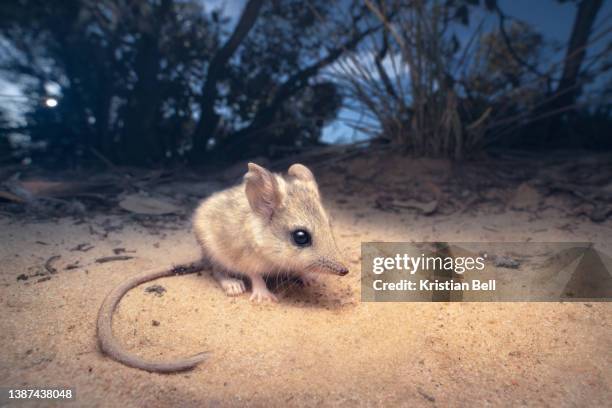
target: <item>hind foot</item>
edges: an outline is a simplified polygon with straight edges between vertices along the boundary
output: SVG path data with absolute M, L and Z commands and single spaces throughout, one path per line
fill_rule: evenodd
M 227 296 L 238 296 L 246 291 L 245 286 L 243 281 L 239 279 L 229 278 L 220 283 Z
M 226 274 L 226 273 L 215 271 L 214 276 L 222 288 L 225 292 L 227 296 L 237 296 L 245 292 L 246 288 L 244 282 L 240 279 L 233 278 Z

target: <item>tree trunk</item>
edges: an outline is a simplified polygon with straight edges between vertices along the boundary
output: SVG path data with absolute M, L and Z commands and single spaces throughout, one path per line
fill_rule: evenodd
M 266 153 L 263 148 L 267 144 L 270 134 L 264 133 L 267 127 L 274 123 L 275 118 L 285 102 L 308 86 L 309 80 L 317 75 L 321 70 L 335 61 L 346 52 L 353 50 L 364 38 L 381 28 L 381 26 L 374 26 L 354 34 L 344 43 L 335 48 L 328 51 L 327 55 L 291 76 L 278 87 L 270 102 L 260 107 L 251 123 L 246 127 L 236 132 L 220 142 L 217 148 L 233 157 L 240 158 L 245 155 Z M 253 149 L 254 144 L 259 149 Z
M 202 92 L 200 97 L 201 115 L 194 132 L 193 137 L 193 153 L 199 156 L 205 151 L 208 142 L 215 132 L 219 121 L 219 117 L 215 110 L 215 105 L 218 95 L 218 91 L 217 87 L 218 83 L 223 77 L 226 64 L 246 37 L 254 25 L 256 21 L 264 1 L 262 0 L 249 0 L 246 5 L 233 32 L 227 41 L 214 56 L 211 61 L 208 68 L 206 80 L 202 88 Z
M 536 144 L 543 146 L 559 143 L 568 135 L 563 122 L 565 118 L 571 116 L 575 111 L 573 107 L 581 92 L 580 71 L 588 46 L 588 40 L 598 12 L 604 0 L 579 0 L 577 10 L 566 52 L 562 74 L 559 84 L 553 92 L 550 101 L 544 104 L 533 113 L 534 117 L 546 117 L 543 121 L 533 124 L 541 136 Z
M 562 76 L 556 93 L 560 95 L 556 100 L 559 108 L 573 105 L 581 92 L 581 87 L 578 81 L 581 66 L 585 56 L 590 34 L 597 15 L 602 5 L 603 0 L 581 0 L 578 5 L 578 8 L 566 54 L 564 67 Z
M 162 28 L 161 24 L 164 15 L 170 12 L 173 2 L 169 0 L 162 0 L 157 9 L 149 15 L 139 16 L 144 20 L 149 20 L 150 28 L 142 30 L 135 59 L 135 68 L 137 80 L 129 99 L 125 117 L 125 127 L 123 133 L 124 152 L 122 152 L 126 161 L 139 164 L 150 164 L 149 161 L 156 162 L 165 158 L 165 147 L 158 131 L 158 118 L 163 100 L 160 88 L 158 76 L 160 71 L 160 36 Z

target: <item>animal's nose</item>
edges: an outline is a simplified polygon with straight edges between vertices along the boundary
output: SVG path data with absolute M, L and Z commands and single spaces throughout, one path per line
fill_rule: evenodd
M 347 275 L 349 273 L 349 269 L 348 268 L 344 266 L 340 266 L 340 267 L 337 272 L 338 272 L 338 275 L 343 276 Z

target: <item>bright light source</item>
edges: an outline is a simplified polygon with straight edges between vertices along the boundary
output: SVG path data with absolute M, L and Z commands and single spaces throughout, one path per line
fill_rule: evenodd
M 45 101 L 45 105 L 50 108 L 53 108 L 57 106 L 58 104 L 58 103 L 57 99 L 53 98 L 47 98 Z

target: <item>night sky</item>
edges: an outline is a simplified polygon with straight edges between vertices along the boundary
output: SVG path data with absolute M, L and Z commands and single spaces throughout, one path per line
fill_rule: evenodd
M 530 24 L 543 34 L 545 39 L 562 46 L 568 42 L 576 12 L 576 5 L 571 1 L 561 3 L 556 0 L 498 0 L 499 6 L 505 14 Z M 336 121 L 324 129 L 323 139 L 328 142 L 359 140 L 365 137 L 343 123 Z M 599 31 L 612 20 L 612 0 L 604 0 L 603 4 L 594 27 L 595 31 Z M 494 29 L 498 22 L 497 16 L 483 11 L 482 16 L 475 15 L 471 16 L 470 25 L 479 24 L 482 17 L 486 17 L 487 27 Z M 605 43 L 612 41 L 612 34 L 608 34 L 594 45 L 591 51 L 601 50 Z M 458 37 L 467 43 L 470 27 L 463 30 L 458 27 Z M 354 112 L 342 111 L 340 116 L 354 120 L 359 120 L 358 114 Z M 550 56 L 553 62 L 561 59 L 565 53 L 564 47 L 557 55 Z M 233 1 L 232 6 L 235 10 L 237 1 Z
M 574 3 L 570 1 L 562 4 L 555 0 L 499 0 L 500 7 L 505 13 L 528 23 L 540 30 L 546 38 L 561 45 L 565 43 L 569 37 L 576 10 Z M 18 98 L 8 98 L 7 95 L 23 96 L 20 92 L 19 87 L 0 78 L 0 97 L 4 107 L 8 108 L 9 113 L 14 120 L 20 122 L 20 105 L 26 100 Z M 329 142 L 336 141 L 347 141 L 360 137 L 344 124 L 337 121 L 327 127 L 324 131 L 324 140 Z M 204 0 L 205 8 L 209 10 L 222 4 L 227 15 L 233 17 L 234 22 L 241 11 L 244 0 Z M 612 1 L 605 0 L 595 25 L 595 30 L 600 29 L 608 22 L 612 20 Z M 497 21 L 494 15 L 489 14 L 487 18 L 487 26 L 494 27 Z M 356 119 L 356 113 L 343 111 L 340 116 Z M 474 14 L 471 18 L 471 25 L 480 22 L 480 16 Z M 467 31 L 459 30 L 459 38 L 465 37 Z M 606 41 L 602 40 L 595 49 L 600 48 Z M 610 34 L 607 41 L 611 41 Z

